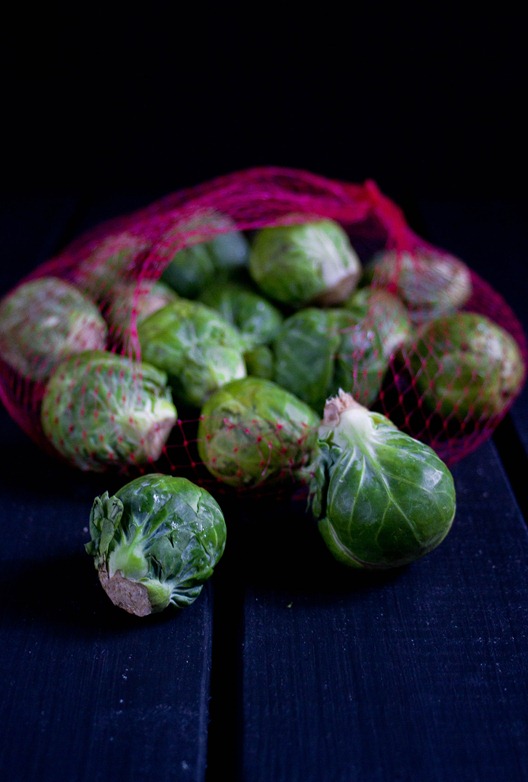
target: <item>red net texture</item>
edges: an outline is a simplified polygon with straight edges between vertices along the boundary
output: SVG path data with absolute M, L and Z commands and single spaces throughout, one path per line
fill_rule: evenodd
M 282 383 L 320 416 L 325 394 L 336 393 L 337 385 L 417 439 L 428 443 L 450 466 L 488 439 L 519 394 L 524 382 L 528 352 L 523 329 L 506 301 L 478 274 L 442 248 L 431 245 L 410 228 L 401 209 L 371 181 L 359 184 L 336 181 L 304 171 L 266 166 L 237 172 L 169 195 L 137 211 L 106 222 L 84 234 L 17 284 L 0 303 L 0 396 L 10 415 L 39 446 L 85 470 L 119 469 L 125 472 L 154 469 L 186 475 L 197 482 L 218 488 L 218 476 L 205 465 L 200 444 L 207 391 L 202 398 L 180 393 L 179 378 L 168 394 L 158 371 L 167 372 L 163 362 L 151 373 L 142 364 L 156 364 L 156 348 L 146 356 L 138 323 L 175 300 L 208 299 L 172 289 L 166 273 L 173 259 L 190 248 L 205 246 L 220 236 L 241 233 L 250 248 L 263 229 L 331 221 L 344 231 L 361 267 L 352 280 L 349 274 L 346 298 L 335 297 L 335 286 L 328 297 L 286 303 L 260 289 L 251 278 L 252 291 L 263 295 L 281 315 L 283 331 L 270 381 Z M 288 453 L 279 470 L 282 484 L 297 483 L 301 458 L 281 439 L 282 419 L 271 416 L 265 432 L 262 423 L 242 426 L 245 440 L 267 444 L 260 458 L 264 478 L 275 451 Z M 397 339 L 385 339 L 397 330 L 382 300 L 369 303 L 352 297 L 366 288 L 391 294 L 404 307 L 409 329 Z M 311 340 L 305 355 L 300 341 L 315 322 L 320 336 L 323 321 L 328 386 L 318 376 L 317 339 Z M 229 489 L 254 488 L 250 482 L 236 486 L 236 475 L 244 473 L 243 455 L 237 465 L 239 443 L 232 441 L 229 482 L 219 481 Z M 287 351 L 312 373 L 312 388 L 307 391 L 284 357 Z M 201 256 L 192 253 L 183 261 L 188 285 Z M 108 438 L 113 442 L 103 457 L 94 456 Z M 108 364 L 108 355 L 124 359 L 122 367 Z M 186 309 L 174 313 L 175 322 L 187 321 Z M 39 282 L 41 294 L 31 299 L 31 286 Z M 145 393 L 152 419 L 145 425 Z M 236 369 L 235 377 L 250 373 L 248 353 L 246 370 Z M 140 432 L 131 436 L 121 417 L 126 410 L 128 429 Z M 213 268 L 212 284 L 222 276 Z M 81 294 L 84 302 L 77 302 L 73 289 Z M 111 397 L 114 404 L 110 411 L 104 404 Z M 184 357 L 182 378 L 189 367 Z M 305 441 L 295 434 L 300 450 Z M 60 343 L 66 334 L 67 350 Z

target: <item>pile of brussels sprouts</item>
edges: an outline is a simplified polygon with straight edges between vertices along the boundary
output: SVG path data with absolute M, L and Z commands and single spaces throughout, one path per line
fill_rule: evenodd
M 399 429 L 375 405 L 392 362 L 405 366 L 425 408 L 454 420 L 492 418 L 500 414 L 519 392 L 525 374 L 520 348 L 507 331 L 483 315 L 461 310 L 472 295 L 472 276 L 464 263 L 449 254 L 428 250 L 410 254 L 385 249 L 362 262 L 343 226 L 330 219 L 292 220 L 244 234 L 223 214 L 201 216 L 220 233 L 201 239 L 198 218 L 194 242 L 176 252 L 155 280 L 136 276 L 138 258 L 145 244 L 130 234 L 111 236 L 87 253 L 68 280 L 43 275 L 21 284 L 0 302 L 0 355 L 4 364 L 41 389 L 40 424 L 51 447 L 77 469 L 95 471 L 138 468 L 143 472 L 110 498 L 107 493 L 93 501 L 87 550 L 93 556 L 103 587 L 116 605 L 140 616 L 194 601 L 224 551 L 227 529 L 220 505 L 208 490 L 187 478 L 148 470 L 156 467 L 182 416 L 195 421 L 198 456 L 208 475 L 219 485 L 250 492 L 291 482 L 308 486 L 308 506 L 328 548 L 337 560 L 355 568 L 383 569 L 405 565 L 435 548 L 446 537 L 455 516 L 455 489 L 450 470 L 431 447 Z

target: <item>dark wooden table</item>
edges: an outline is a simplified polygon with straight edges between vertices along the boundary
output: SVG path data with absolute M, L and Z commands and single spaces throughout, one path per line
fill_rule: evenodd
M 92 498 L 105 489 L 104 477 L 79 474 L 51 460 L 0 410 L 3 466 L 0 473 L 1 577 L 0 669 L 2 677 L 0 760 L 1 778 L 15 782 L 205 781 L 278 782 L 524 782 L 528 779 L 528 464 L 528 394 L 526 388 L 493 437 L 453 467 L 458 499 L 457 519 L 447 539 L 431 554 L 401 571 L 374 575 L 342 572 L 324 551 L 299 502 L 227 503 L 229 546 L 198 601 L 178 614 L 139 621 L 113 608 L 97 584 L 92 563 L 83 550 Z M 465 202 L 418 199 L 412 209 L 422 235 L 460 256 L 505 297 L 528 330 L 527 237 L 526 203 L 501 201 Z M 100 199 L 34 195 L 4 198 L 0 212 L 2 244 L 1 293 L 90 224 L 149 202 L 150 193 Z

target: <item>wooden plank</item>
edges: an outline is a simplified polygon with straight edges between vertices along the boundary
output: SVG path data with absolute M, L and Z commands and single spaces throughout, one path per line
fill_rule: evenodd
M 527 646 L 528 588 L 525 577 L 528 564 L 528 536 L 493 446 L 487 443 L 453 469 L 458 493 L 458 511 L 453 529 L 438 549 L 404 569 L 379 575 L 350 572 L 327 557 L 315 529 L 302 510 L 272 508 L 270 513 L 255 511 L 239 522 L 238 562 L 248 583 L 243 617 L 241 697 L 244 703 L 240 778 L 254 782 L 286 779 L 290 782 L 412 780 L 486 782 L 500 778 L 521 782 L 528 776 Z
M 0 513 L 3 598 L 0 613 L 0 665 L 4 690 L 0 747 L 0 764 L 5 778 L 31 780 L 108 780 L 117 778 L 203 781 L 207 763 L 207 731 L 212 644 L 212 585 L 207 584 L 200 598 L 182 612 L 138 620 L 113 607 L 100 588 L 92 562 L 84 551 L 89 513 L 94 496 L 117 486 L 118 477 L 85 475 L 56 462 L 37 448 L 0 408 L 0 426 L 5 457 L 0 478 Z M 14 201 L 0 212 L 0 222 L 8 264 L 1 282 L 6 290 L 35 265 L 47 259 L 72 231 L 71 212 L 65 222 L 60 209 L 35 199 L 22 205 Z M 104 218 L 104 213 L 74 214 L 75 227 Z

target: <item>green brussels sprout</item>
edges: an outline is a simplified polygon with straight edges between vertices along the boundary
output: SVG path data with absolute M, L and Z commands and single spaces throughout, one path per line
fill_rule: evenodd
M 353 323 L 353 318 L 342 310 L 329 310 L 313 307 L 307 307 L 286 318 L 273 344 L 274 366 L 274 381 L 312 407 L 321 416 L 327 398 L 334 383 L 335 359 L 339 352 L 340 336 L 338 320 Z
M 201 293 L 199 300 L 216 310 L 229 322 L 236 326 L 244 339 L 248 350 L 256 346 L 269 344 L 275 337 L 283 321 L 283 316 L 280 310 L 263 296 L 240 283 L 230 282 L 215 284 Z
M 200 407 L 215 390 L 231 380 L 246 376 L 246 369 L 243 356 L 244 342 L 238 331 L 217 312 L 201 302 L 181 298 L 174 301 L 150 315 L 138 324 L 138 333 L 143 360 L 166 372 L 176 400 L 194 407 Z
M 383 415 L 369 410 L 354 400 L 352 396 L 341 391 L 337 396 L 328 400 L 319 430 L 320 457 L 310 484 L 310 507 L 326 546 L 336 560 L 354 568 L 369 569 L 388 569 L 408 564 L 430 552 L 442 542 L 452 526 L 456 509 L 456 494 L 452 475 L 446 465 L 429 446 L 402 432 Z
M 105 318 L 110 328 L 110 334 L 124 352 L 129 353 L 133 350 L 130 330 L 151 314 L 177 298 L 177 294 L 167 285 L 160 280 L 148 279 L 140 280 L 122 280 L 117 282 L 112 289 L 104 313 Z
M 228 383 L 212 395 L 202 408 L 197 435 L 199 456 L 211 474 L 220 481 L 234 487 L 251 489 L 263 485 L 277 484 L 288 480 L 301 481 L 311 461 L 316 443 L 319 418 L 314 411 L 293 395 L 273 382 L 263 378 L 250 376 Z
M 121 355 L 95 350 L 71 356 L 57 365 L 48 381 L 42 401 L 41 420 L 44 433 L 57 452 L 73 465 L 84 471 L 101 472 L 110 467 L 123 468 L 157 461 L 160 457 L 168 437 L 177 419 L 177 412 L 172 400 L 165 373 L 147 364 L 135 362 Z
M 274 380 L 310 405 L 321 415 L 327 398 L 337 393 L 341 386 L 352 392 L 356 399 L 367 406 L 371 405 L 376 399 L 393 353 L 410 336 L 411 324 L 404 306 L 398 299 L 385 291 L 364 288 L 355 292 L 341 307 L 330 309 L 307 307 L 286 318 L 273 344 L 274 356 Z
M 200 594 L 206 581 L 210 578 L 225 549 L 226 525 L 221 508 L 208 492 L 187 479 L 154 473 L 138 477 L 121 488 L 111 498 L 107 492 L 94 499 L 89 520 L 90 542 L 86 544 L 86 550 L 93 558 L 101 584 L 113 604 L 129 613 L 141 617 L 160 612 L 171 606 L 181 608 L 192 604 Z
M 131 274 L 137 273 L 137 261 L 149 251 L 151 243 L 146 237 L 124 230 L 98 239 L 87 247 L 76 268 L 73 281 L 77 287 L 87 294 L 95 301 L 102 303 L 112 292 L 114 286 Z
M 69 355 L 92 349 L 105 349 L 107 336 L 107 325 L 96 305 L 68 282 L 54 276 L 45 276 L 20 284 L 0 302 L 0 357 L 23 376 L 33 381 L 45 381 L 57 363 Z
M 361 263 L 344 229 L 337 223 L 328 219 L 320 219 L 308 223 L 267 227 L 257 231 L 250 248 L 249 271 L 254 281 L 264 293 L 272 299 L 295 308 L 311 305 L 336 305 L 348 297 L 356 287 L 361 273 Z
M 451 255 L 433 250 L 421 250 L 415 253 L 386 250 L 375 255 L 365 269 L 364 280 L 377 287 L 388 288 L 402 300 L 408 309 L 413 323 L 419 324 L 445 314 L 459 310 L 469 299 L 472 293 L 472 282 L 469 268 L 459 259 Z
M 467 311 L 441 317 L 423 326 L 419 331 L 417 341 L 406 354 L 419 391 L 430 409 L 434 409 L 444 417 L 486 419 L 502 414 L 520 391 L 525 375 L 524 361 L 519 347 L 514 339 L 507 331 L 483 315 Z
M 220 278 L 227 278 L 240 269 L 247 266 L 249 254 L 249 244 L 244 234 L 238 230 L 235 222 L 227 215 L 211 210 L 207 210 L 196 215 L 190 220 L 183 221 L 172 228 L 167 236 L 175 238 L 182 234 L 188 234 L 187 239 L 188 245 L 177 252 L 170 260 L 162 274 L 162 279 L 182 297 L 194 299 L 207 287 Z

